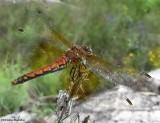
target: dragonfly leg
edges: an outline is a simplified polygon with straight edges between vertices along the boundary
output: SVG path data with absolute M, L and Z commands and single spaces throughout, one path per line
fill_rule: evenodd
M 74 79 L 74 78 L 76 71 L 76 67 L 74 66 L 71 68 L 70 75 L 72 82 Z
M 79 67 L 80 69 L 79 65 L 77 68 L 77 66 L 73 66 L 71 69 L 70 74 L 71 80 L 74 84 L 76 80 L 78 80 L 81 75 L 80 71 Z
M 83 90 L 83 84 L 81 83 L 85 81 L 87 76 L 88 76 L 88 70 L 86 66 L 84 65 L 86 64 L 81 63 L 77 65 L 72 67 L 71 71 L 70 72 L 70 76 L 72 85 L 70 89 L 69 88 L 70 92 L 70 97 L 76 96 L 76 93 L 79 99 L 79 92 L 84 94 L 85 92 L 84 88 Z

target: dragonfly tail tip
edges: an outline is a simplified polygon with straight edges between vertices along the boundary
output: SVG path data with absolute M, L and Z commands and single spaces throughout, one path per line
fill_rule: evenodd
M 10 83 L 13 85 L 17 85 L 18 84 L 17 81 L 14 80 Z
M 152 78 L 151 75 L 147 74 L 149 73 L 144 73 L 145 76 L 149 78 Z

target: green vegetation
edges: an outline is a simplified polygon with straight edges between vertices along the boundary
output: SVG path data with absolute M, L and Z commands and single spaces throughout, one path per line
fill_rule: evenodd
M 67 0 L 67 2 L 63 4 L 56 3 L 52 4 L 42 4 L 34 2 L 28 3 L 4 4 L 0 3 L 0 58 L 1 58 L 0 63 L 1 66 L 0 71 L 0 116 L 5 115 L 14 111 L 26 102 L 26 100 L 35 99 L 40 96 L 51 95 L 56 94 L 61 87 L 61 83 L 59 81 L 60 72 L 35 79 L 22 85 L 12 86 L 11 81 L 22 74 L 31 71 L 28 67 L 28 61 L 31 54 L 32 54 L 39 36 L 45 32 L 41 27 L 43 23 L 38 27 L 34 28 L 34 23 L 37 23 L 36 17 L 32 17 L 35 19 L 28 24 L 28 18 L 31 12 L 37 8 L 39 8 L 46 14 L 46 18 L 49 18 L 59 30 L 65 34 L 71 42 L 75 44 L 86 45 L 92 48 L 94 52 L 106 58 L 135 68 L 141 70 L 149 70 L 160 67 L 160 43 L 159 38 L 160 27 L 159 29 L 160 21 L 160 13 L 159 15 L 160 8 L 160 4 L 159 0 L 123 0 L 119 1 L 115 0 L 99 0 L 101 1 L 93 0 Z M 27 33 L 21 33 L 17 30 L 22 27 Z M 44 112 L 44 115 L 51 110 L 47 109 Z

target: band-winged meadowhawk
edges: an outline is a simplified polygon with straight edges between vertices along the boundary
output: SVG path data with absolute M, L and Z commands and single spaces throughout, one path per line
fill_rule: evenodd
M 35 78 L 46 75 L 46 74 L 53 73 L 57 71 L 65 70 L 69 73 L 67 74 L 62 74 L 66 80 L 64 81 L 67 81 L 67 90 L 70 96 L 71 97 L 75 96 L 80 97 L 82 97 L 88 94 L 89 94 L 97 88 L 102 85 L 98 80 L 99 77 L 103 77 L 108 80 L 115 85 L 123 84 L 126 85 L 130 86 L 133 88 L 137 88 L 142 87 L 145 83 L 151 76 L 146 73 L 141 74 L 137 70 L 127 67 L 122 66 L 117 64 L 115 64 L 108 60 L 93 53 L 90 47 L 84 46 L 73 45 L 64 35 L 57 30 L 47 18 L 42 17 L 43 21 L 43 24 L 47 29 L 49 33 L 48 37 L 43 38 L 43 41 L 39 43 L 32 56 L 30 64 L 32 66 L 41 66 L 41 68 L 39 68 L 31 72 L 25 74 L 12 81 L 13 86 L 14 85 L 21 84 Z M 43 59 L 39 59 L 41 55 L 44 55 L 44 53 L 47 58 L 51 57 L 55 57 L 50 54 L 54 54 L 57 58 L 58 56 L 60 58 L 55 61 L 51 62 Z M 64 47 L 69 50 L 63 50 L 58 48 L 58 43 Z M 37 11 L 37 17 L 40 17 L 44 15 L 41 11 Z M 45 64 L 49 62 L 49 64 L 45 66 L 43 66 L 43 62 L 47 62 Z M 22 32 L 22 33 L 26 30 L 20 29 L 18 30 Z

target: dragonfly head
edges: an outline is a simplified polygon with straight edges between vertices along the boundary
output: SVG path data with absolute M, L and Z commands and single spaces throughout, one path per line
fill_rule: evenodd
M 76 46 L 72 46 L 71 50 L 69 50 L 65 53 L 65 57 L 66 56 L 72 60 L 75 59 L 73 60 L 78 59 L 83 60 L 91 56 L 92 54 L 92 50 L 86 46 L 79 46 L 81 47 L 74 45 Z

